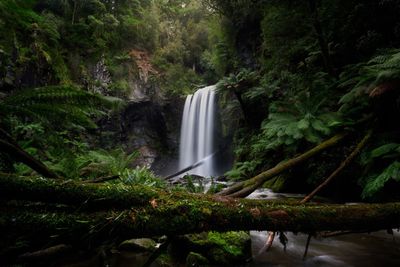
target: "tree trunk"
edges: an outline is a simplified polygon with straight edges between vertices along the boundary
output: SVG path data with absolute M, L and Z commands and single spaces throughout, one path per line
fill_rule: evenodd
M 52 178 L 58 178 L 58 177 L 55 173 L 50 170 L 41 162 L 34 158 L 25 151 L 17 144 L 13 142 L 11 143 L 1 138 L 0 139 L 0 147 L 1 153 L 11 156 L 17 161 L 23 163 L 34 170 L 41 175 L 45 177 Z
M 60 181 L 37 178 L 31 178 L 24 182 L 24 178 L 0 175 L 0 194 L 2 198 L 13 199 L 14 201 L 1 203 L 0 212 L 0 229 L 14 229 L 22 232 L 35 230 L 35 234 L 45 236 L 61 234 L 73 237 L 95 234 L 100 238 L 112 237 L 120 235 L 124 238 L 166 235 L 171 236 L 213 230 L 219 231 L 238 230 L 258 230 L 308 232 L 346 230 L 370 231 L 400 227 L 400 203 L 341 205 L 311 204 L 301 205 L 296 202 L 271 201 L 248 199 L 237 199 L 226 197 L 168 191 L 144 186 L 100 185 L 84 185 L 71 181 L 64 184 Z M 46 202 L 52 204 L 26 204 L 20 199 Z M 87 203 L 95 205 L 97 211 L 87 210 Z M 68 209 L 61 204 L 76 205 Z
M 242 94 L 235 89 L 234 88 L 233 92 L 238 101 L 244 117 L 246 123 L 250 128 L 255 129 L 257 128 L 257 126 L 255 122 L 254 117 L 249 114 L 247 106 L 244 101 L 242 97 Z
M 228 188 L 219 193 L 217 195 L 236 197 L 245 197 L 264 184 L 268 180 L 295 166 L 296 166 L 308 159 L 325 150 L 335 145 L 342 140 L 345 136 L 345 134 L 338 134 L 300 155 L 287 161 L 281 162 L 274 167 L 246 181 L 239 182 Z
M 325 69 L 331 76 L 336 77 L 336 74 L 332 64 L 331 58 L 330 56 L 328 44 L 325 38 L 322 28 L 318 10 L 316 0 L 309 0 L 309 4 L 312 17 L 313 25 L 318 41 L 320 47 L 323 60 Z
M 73 0 L 73 9 L 72 14 L 71 23 L 73 26 L 75 22 L 76 12 L 77 14 L 77 9 L 78 1 L 80 0 Z

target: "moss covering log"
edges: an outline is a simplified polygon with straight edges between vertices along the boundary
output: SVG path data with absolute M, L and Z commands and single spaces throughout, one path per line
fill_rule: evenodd
M 341 141 L 346 135 L 344 134 L 338 134 L 314 147 L 306 152 L 296 157 L 286 161 L 281 162 L 274 167 L 266 171 L 265 171 L 250 179 L 245 181 L 239 182 L 224 190 L 217 195 L 236 197 L 246 197 L 258 188 L 262 186 L 265 182 L 274 177 L 302 163 L 308 159 L 335 145 Z
M 271 203 L 267 201 L 253 200 L 235 200 L 228 203 L 193 197 L 192 199 L 178 201 L 172 200 L 160 200 L 159 208 L 148 205 L 119 211 L 113 210 L 109 211 L 88 213 L 78 212 L 53 212 L 55 211 L 25 209 L 21 207 L 15 210 L 1 208 L 0 223 L 1 232 L 15 230 L 21 233 L 31 233 L 44 238 L 52 236 L 62 236 L 67 239 L 75 240 L 86 237 L 94 237 L 106 240 L 117 238 L 149 237 L 161 235 L 178 235 L 212 230 L 216 231 L 261 230 L 303 232 L 334 231 L 342 230 L 373 231 L 383 229 L 395 228 L 400 226 L 400 203 L 372 204 L 344 205 L 287 205 L 283 203 Z
M 18 177 L 9 177 L 0 175 L 0 195 L 10 200 L 3 200 L 0 222 L 0 229 L 24 229 L 56 235 L 57 231 L 69 229 L 74 237 L 88 233 L 101 233 L 109 238 L 114 235 L 121 235 L 125 238 L 130 237 L 147 237 L 161 235 L 178 235 L 205 231 L 256 230 L 306 232 L 348 230 L 374 230 L 400 227 L 400 203 L 343 205 L 300 204 L 293 202 L 286 202 L 244 199 L 179 192 L 173 192 L 141 186 L 89 185 L 84 185 L 74 182 L 63 183 L 55 180 L 36 178 L 25 179 Z M 79 207 L 73 212 L 58 211 L 57 205 L 51 209 L 33 205 L 21 205 L 19 201 L 9 201 L 19 199 L 71 205 Z M 96 211 L 83 211 L 84 202 L 96 204 Z M 100 207 L 106 211 L 98 211 Z M 74 201 L 73 195 L 78 196 Z
M 146 204 L 150 199 L 158 196 L 162 192 L 148 187 L 143 187 L 127 186 L 119 184 L 90 184 L 69 180 L 64 181 L 37 177 L 22 177 L 6 174 L 0 174 L 0 198 L 7 199 L 15 199 L 31 201 L 38 201 L 52 203 L 59 203 L 78 206 L 82 209 L 106 209 L 112 207 L 116 207 L 120 209 L 128 208 L 134 206 Z M 164 195 L 169 193 L 163 192 Z

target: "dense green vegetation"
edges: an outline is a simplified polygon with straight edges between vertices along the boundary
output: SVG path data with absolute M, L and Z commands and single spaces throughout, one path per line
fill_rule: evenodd
M 400 2 L 395 0 L 364 1 L 360 0 L 232 0 L 0 0 L 0 174 L 9 177 L 24 177 L 29 181 L 40 181 L 39 177 L 77 180 L 70 183 L 80 188 L 91 181 L 108 183 L 100 186 L 108 192 L 123 191 L 130 186 L 140 184 L 154 194 L 168 187 L 167 182 L 154 175 L 148 166 L 135 162 L 141 152 L 110 141 L 110 121 L 125 116 L 131 104 L 154 103 L 166 117 L 168 109 L 162 110 L 160 102 L 178 107 L 186 95 L 205 85 L 217 83 L 224 142 L 233 144 L 234 166 L 225 175 L 243 188 L 261 180 L 264 185 L 277 191 L 309 192 L 334 173 L 335 179 L 321 194 L 339 201 L 399 201 L 400 184 Z M 205 187 L 201 178 L 186 176 L 186 185 L 173 188 L 178 197 L 181 190 L 199 194 Z M 210 233 L 208 238 L 218 245 L 231 249 L 232 254 L 240 253 L 216 233 Z M 335 141 L 322 150 L 317 148 L 332 137 Z M 315 148 L 319 151 L 302 158 L 303 153 Z M 157 207 L 156 199 L 149 199 L 145 204 Z M 7 200 L 25 199 L 7 195 Z M 160 131 L 165 129 L 159 125 L 150 125 Z M 220 191 L 217 184 L 209 192 Z M 271 169 L 280 174 L 268 176 Z M 121 215 L 111 214 L 116 222 Z M 24 202 L 11 205 L 26 207 Z M 202 212 L 211 217 L 206 207 Z M 163 150 L 154 143 L 154 149 Z M 144 108 L 144 113 L 154 114 Z
M 337 182 L 335 190 L 342 190 L 341 197 L 356 198 L 361 195 L 365 199 L 378 199 L 383 196 L 396 197 L 399 177 L 398 161 L 400 156 L 397 145 L 399 134 L 398 120 L 400 95 L 398 90 L 399 68 L 400 23 L 397 17 L 400 7 L 396 1 L 284 1 L 205 1 L 212 7 L 224 15 L 224 32 L 228 37 L 223 39 L 225 50 L 217 50 L 221 58 L 226 54 L 235 55 L 227 68 L 227 76 L 218 84 L 223 94 L 235 94 L 239 102 L 226 101 L 227 110 L 232 112 L 231 120 L 237 119 L 238 109 L 242 109 L 244 116 L 243 127 L 236 133 L 235 150 L 237 161 L 233 170 L 228 173 L 233 178 L 250 177 L 282 160 L 288 159 L 332 135 L 343 131 L 352 133 L 347 142 L 289 173 L 284 178 L 288 183 L 305 188 L 316 185 L 336 169 L 358 140 L 370 129 L 374 130 L 373 137 L 356 162 L 342 174 L 341 181 Z
M 400 70 L 400 41 L 399 24 L 396 15 L 400 8 L 395 1 L 377 1 L 373 3 L 358 1 L 168 1 L 82 1 L 30 1 L 8 0 L 1 2 L 0 37 L 1 128 L 16 140 L 22 148 L 49 165 L 52 170 L 65 177 L 94 177 L 122 173 L 134 157 L 119 149 L 113 151 L 99 150 L 90 136 L 99 118 L 110 113 L 110 108 L 120 106 L 122 102 L 112 96 L 128 100 L 132 90 L 132 81 L 137 80 L 151 84 L 155 94 L 183 96 L 198 86 L 220 80 L 219 87 L 225 122 L 239 127 L 235 134 L 234 148 L 236 156 L 235 167 L 227 174 L 236 180 L 250 177 L 306 149 L 339 132 L 353 132 L 346 143 L 281 177 L 289 187 L 301 184 L 303 189 L 311 188 L 332 172 L 356 142 L 370 129 L 374 129 L 374 136 L 362 153 L 357 162 L 342 175 L 352 177 L 337 183 L 339 187 L 349 187 L 353 197 L 373 198 L 385 193 L 385 184 L 390 190 L 399 178 L 399 144 L 396 119 L 399 114 L 398 82 Z M 14 164 L 12 159 L 2 154 L 2 169 L 26 174 L 30 172 L 25 166 Z
M 168 97 L 184 95 L 199 86 L 215 79 L 209 58 L 209 24 L 215 23 L 208 11 L 197 1 L 138 1 L 134 0 L 116 1 L 98 0 L 54 1 L 44 0 L 34 1 L 6 0 L 0 2 L 0 120 L 1 128 L 25 150 L 42 161 L 58 174 L 67 178 L 104 176 L 120 174 L 131 167 L 136 151 L 127 153 L 121 148 L 109 150 L 99 150 L 99 143 L 95 134 L 100 119 L 111 115 L 112 110 L 121 110 L 124 101 L 129 100 L 137 86 L 152 88 L 148 95 L 160 95 Z M 16 165 L 15 159 L 6 154 L 0 153 L 2 171 L 16 171 L 22 174 L 30 174 L 31 170 L 22 164 Z

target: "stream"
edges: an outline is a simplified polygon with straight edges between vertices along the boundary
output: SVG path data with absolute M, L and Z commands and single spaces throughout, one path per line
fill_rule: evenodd
M 273 244 L 269 251 L 260 253 L 267 239 L 267 232 L 263 231 L 251 231 L 253 262 L 247 266 L 251 267 L 294 267 L 299 266 L 314 267 L 335 267 L 339 266 L 368 267 L 373 267 L 380 266 L 391 267 L 400 266 L 400 233 L 397 229 L 393 229 L 393 235 L 389 234 L 385 231 L 376 232 L 369 234 L 351 234 L 327 238 L 312 238 L 309 247 L 306 259 L 303 262 L 303 257 L 307 240 L 307 234 L 302 234 L 284 233 L 288 239 L 285 252 L 284 246 L 279 241 L 278 235 L 276 237 Z M 299 198 L 303 195 L 293 194 L 287 194 L 275 193 L 268 189 L 260 189 L 249 196 L 249 198 L 266 199 L 291 198 Z
M 389 266 L 400 266 L 400 234 L 397 230 L 393 230 L 393 235 L 389 234 L 384 231 L 367 234 L 352 234 L 326 238 L 312 238 L 308 250 L 307 257 L 303 260 L 304 253 L 308 237 L 304 234 L 285 233 L 288 242 L 285 250 L 278 237 L 276 237 L 272 247 L 266 252 L 262 250 L 267 240 L 268 232 L 251 231 L 253 261 L 245 267 L 259 267 L 280 266 L 284 267 L 307 266 L 358 266 L 362 267 Z M 216 154 L 217 148 L 216 140 L 222 139 L 217 137 L 219 124 L 216 114 L 215 92 L 216 85 L 201 88 L 193 94 L 187 96 L 182 119 L 180 149 L 180 159 L 179 170 L 187 170 L 187 174 L 193 174 L 202 177 L 218 176 L 226 171 L 222 169 Z M 268 189 L 258 189 L 247 198 L 262 199 L 268 199 L 295 198 L 302 199 L 305 195 L 293 194 L 275 193 Z M 195 186 L 203 188 L 206 193 L 212 184 L 210 180 L 193 181 Z M 226 186 L 226 182 L 215 182 Z M 198 166 L 195 168 L 187 169 L 188 166 Z
M 272 247 L 266 252 L 261 250 L 264 246 L 267 239 L 268 232 L 264 231 L 250 231 L 252 246 L 253 261 L 245 265 L 231 265 L 238 267 L 375 267 L 379 266 L 390 267 L 396 267 L 400 266 L 400 232 L 394 228 L 393 235 L 389 234 L 385 231 L 381 231 L 368 234 L 351 234 L 327 238 L 312 238 L 309 246 L 307 255 L 305 261 L 303 258 L 308 235 L 304 234 L 296 234 L 289 232 L 284 232 L 288 240 L 285 248 L 279 241 L 278 235 L 276 236 Z M 142 265 L 147 259 L 149 255 L 140 255 L 133 253 L 122 253 L 117 258 L 115 262 L 108 266 L 132 266 L 133 261 L 137 267 Z M 258 189 L 248 197 L 250 198 L 265 199 L 296 198 L 301 198 L 305 195 L 296 194 L 275 193 L 268 189 Z M 154 263 L 150 266 L 162 266 Z

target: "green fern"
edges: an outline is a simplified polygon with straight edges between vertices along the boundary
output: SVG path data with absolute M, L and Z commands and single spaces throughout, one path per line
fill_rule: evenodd
M 341 74 L 340 81 L 340 87 L 352 89 L 342 97 L 339 102 L 342 105 L 340 109 L 341 112 L 349 114 L 356 114 L 369 106 L 368 95 L 376 88 L 382 84 L 400 79 L 400 49 L 392 49 L 381 52 L 381 54 L 373 58 L 366 63 L 361 63 L 350 66 Z
M 137 152 L 126 154 L 122 149 L 118 149 L 113 151 L 106 151 L 102 150 L 90 151 L 84 154 L 77 159 L 81 162 L 89 161 L 90 162 L 81 168 L 80 173 L 83 176 L 115 175 L 120 173 L 127 169 L 132 162 L 137 156 Z
M 400 144 L 396 143 L 390 143 L 381 146 L 371 151 L 370 158 L 373 159 L 381 157 L 384 158 L 391 158 L 396 157 L 400 155 Z
M 327 136 L 331 135 L 332 131 L 343 123 L 341 116 L 337 113 L 327 111 L 322 108 L 327 98 L 315 97 L 304 95 L 300 98 L 295 100 L 291 103 L 277 102 L 270 108 L 271 112 L 267 119 L 263 121 L 261 128 L 262 132 L 259 137 L 259 141 L 254 144 L 253 147 L 255 153 L 270 149 L 275 149 L 282 145 L 289 146 L 303 139 L 311 143 L 317 143 Z
M 225 173 L 230 179 L 236 180 L 243 179 L 254 173 L 254 172 L 261 162 L 260 160 L 253 160 L 255 161 L 236 162 L 231 170 Z
M 2 0 L 0 3 L 0 15 L 4 20 L 11 24 L 15 27 L 16 26 L 21 27 L 26 29 L 30 27 L 31 23 L 39 20 L 40 16 L 35 13 L 31 8 L 35 1 L 31 0 L 27 0 L 23 1 L 19 0 Z
M 166 183 L 165 181 L 155 176 L 153 172 L 151 172 L 148 168 L 143 166 L 141 167 L 138 166 L 134 169 L 126 169 L 120 173 L 121 178 L 120 179 L 124 184 L 135 185 L 139 184 L 148 186 L 161 188 L 165 188 L 167 184 Z
M 361 196 L 364 198 L 370 198 L 374 197 L 383 190 L 384 187 L 387 182 L 393 179 L 395 181 L 400 182 L 400 143 L 386 143 L 369 151 L 363 153 L 363 158 L 361 162 L 367 170 L 371 169 L 374 170 L 378 170 L 378 171 L 361 178 L 360 183 L 363 187 L 363 191 Z
M 254 72 L 248 69 L 242 69 L 236 74 L 231 74 L 228 76 L 223 78 L 217 85 L 217 89 L 220 94 L 226 93 L 231 91 L 233 90 L 237 92 L 243 91 L 244 89 L 248 89 L 249 85 L 253 84 L 256 80 L 257 76 L 256 72 Z
M 103 150 L 97 150 L 83 151 L 78 155 L 71 153 L 64 153 L 47 162 L 47 165 L 52 169 L 64 177 L 71 178 L 94 177 L 117 175 L 122 173 L 129 168 L 133 161 L 138 155 L 136 151 L 130 154 L 125 153 L 121 148 L 109 151 Z
M 105 114 L 100 108 L 116 108 L 121 106 L 122 101 L 118 99 L 89 93 L 69 84 L 63 86 L 50 86 L 20 91 L 6 98 L 0 102 L 0 113 L 4 120 L 13 116 L 24 118 L 29 117 L 32 119 L 48 123 L 60 121 L 64 121 L 66 124 L 70 122 L 85 127 L 97 127 L 92 120 L 93 116 Z
M 400 182 L 400 162 L 398 161 L 394 161 L 394 162 L 384 169 L 382 173 L 381 173 L 377 176 L 373 176 L 368 179 L 362 193 L 362 197 L 365 198 L 369 198 L 374 196 L 380 191 L 381 191 L 387 182 L 392 179 L 395 181 Z

